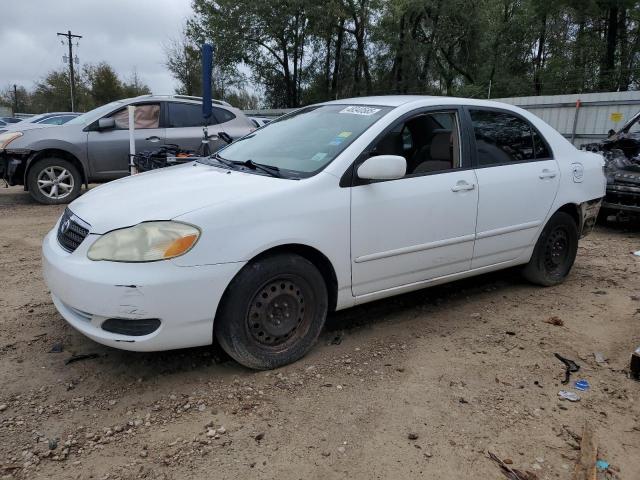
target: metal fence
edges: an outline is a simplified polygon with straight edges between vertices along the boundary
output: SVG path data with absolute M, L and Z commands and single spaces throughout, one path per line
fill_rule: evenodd
M 628 92 L 608 92 L 602 93 L 504 98 L 495 100 L 521 107 L 538 116 L 557 130 L 577 146 L 586 143 L 606 138 L 609 129 L 617 130 L 640 110 L 640 91 L 630 91 Z
M 611 129 L 617 130 L 636 113 L 640 110 L 640 91 L 631 91 L 627 92 L 614 92 L 545 96 L 518 97 L 491 99 L 518 106 L 533 113 L 541 118 L 578 146 L 584 143 L 592 142 L 606 138 L 607 132 Z M 265 109 L 261 110 L 245 110 L 246 115 L 274 118 L 289 112 L 294 109 Z

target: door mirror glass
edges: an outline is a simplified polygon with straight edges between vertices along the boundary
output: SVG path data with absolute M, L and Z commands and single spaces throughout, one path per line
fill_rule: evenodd
M 111 118 L 102 118 L 98 120 L 98 129 L 101 130 L 106 130 L 115 128 L 115 122 L 114 118 L 109 117 Z
M 405 176 L 407 165 L 406 159 L 398 155 L 378 155 L 368 159 L 358 167 L 357 174 L 360 179 L 371 180 L 391 180 L 401 178 Z

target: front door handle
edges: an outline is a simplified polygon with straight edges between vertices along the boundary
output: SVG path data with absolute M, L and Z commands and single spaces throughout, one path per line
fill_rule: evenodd
M 147 137 L 145 140 L 152 142 L 159 142 L 160 140 L 161 139 L 157 136 L 149 136 L 151 137 Z
M 475 184 L 471 183 L 471 184 L 463 180 L 457 182 L 455 186 L 452 187 L 452 192 L 469 191 L 475 189 Z
M 552 171 L 548 169 L 543 169 L 539 176 L 540 179 L 548 179 L 555 178 L 557 174 L 555 171 Z

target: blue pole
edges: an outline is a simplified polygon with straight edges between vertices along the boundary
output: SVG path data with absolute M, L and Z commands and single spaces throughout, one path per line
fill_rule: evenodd
M 213 45 L 205 43 L 202 47 L 202 114 L 207 126 L 212 115 L 212 80 L 213 54 Z

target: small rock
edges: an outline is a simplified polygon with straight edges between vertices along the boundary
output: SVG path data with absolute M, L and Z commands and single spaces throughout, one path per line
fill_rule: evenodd
M 262 432 L 256 435 L 255 435 L 254 439 L 259 442 L 260 441 L 264 438 L 265 434 L 266 433 Z
M 510 465 L 513 464 L 513 460 L 510 458 L 505 458 L 507 459 L 503 459 L 503 463 Z
M 325 457 L 328 457 L 332 454 L 328 451 L 323 451 L 322 450 L 321 455 Z
M 49 450 L 54 450 L 57 448 L 58 444 L 58 440 L 56 439 L 49 439 L 48 444 L 48 445 Z
M 148 451 L 146 450 L 142 450 L 140 453 L 140 457 L 145 458 L 148 456 Z
M 337 451 L 340 453 L 344 454 L 346 451 L 345 447 L 341 446 L 337 448 Z
M 1 404 L 0 407 L 0 412 L 4 411 L 9 407 L 5 404 Z
M 419 437 L 418 433 L 410 432 L 407 436 L 408 439 L 411 440 L 417 440 Z
M 217 429 L 217 433 L 221 434 L 225 434 L 226 432 L 226 428 L 223 426 L 221 426 L 221 427 Z

